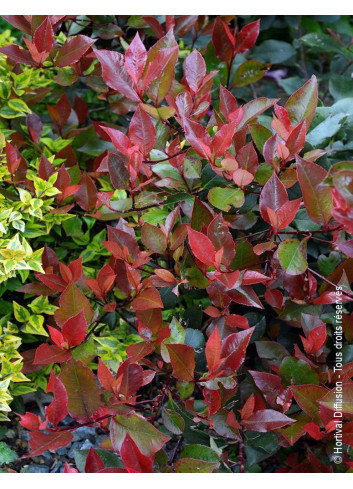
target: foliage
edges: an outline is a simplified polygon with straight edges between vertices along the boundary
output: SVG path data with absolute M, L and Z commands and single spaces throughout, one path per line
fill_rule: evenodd
M 21 424 L 31 431 L 29 457 L 70 444 L 77 426 L 100 426 L 108 434 L 99 449 L 76 454 L 77 469 L 87 472 L 248 472 L 265 470 L 269 463 L 276 472 L 342 472 L 352 470 L 353 323 L 352 318 L 353 244 L 352 235 L 353 170 L 351 141 L 353 109 L 349 72 L 353 59 L 349 18 L 279 17 L 260 18 L 190 16 L 4 16 L 22 35 L 6 33 L 1 37 L 2 105 L 0 116 L 2 131 L 0 260 L 1 294 L 1 409 L 7 413 L 12 396 L 42 388 L 54 397 L 43 418 L 30 412 L 21 413 Z M 333 465 L 335 381 L 343 381 L 343 457 L 341 464 Z M 335 350 L 335 305 L 338 293 L 342 302 L 342 351 Z M 336 352 L 343 366 L 339 373 L 333 369 Z M 73 419 L 70 426 L 60 424 L 68 414 Z M 66 472 L 77 471 L 67 465 Z

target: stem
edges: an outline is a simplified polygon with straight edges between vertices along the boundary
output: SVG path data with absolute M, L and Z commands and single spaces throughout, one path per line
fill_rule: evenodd
M 336 288 L 338 287 L 338 285 L 332 282 L 314 270 L 308 267 L 308 271 L 309 271 L 327 283 Z M 344 295 L 353 299 L 353 295 L 345 291 L 344 290 Z
M 226 85 L 226 88 L 229 89 L 230 79 L 232 67 L 235 58 L 235 54 L 233 54 L 230 62 L 228 68 L 227 66 L 228 70 Z
M 101 417 L 96 419 L 97 420 L 92 420 L 82 424 L 77 424 L 73 426 L 69 426 L 60 428 L 52 429 L 49 431 L 55 432 L 64 431 L 68 431 L 75 430 L 75 429 L 97 423 L 101 421 L 109 418 L 113 416 L 112 414 L 108 414 L 110 415 L 105 415 Z
M 146 163 L 155 164 L 173 159 L 173 158 L 186 153 L 188 150 L 189 149 L 185 149 L 175 154 L 162 159 L 153 161 L 154 160 L 142 160 L 143 163 Z

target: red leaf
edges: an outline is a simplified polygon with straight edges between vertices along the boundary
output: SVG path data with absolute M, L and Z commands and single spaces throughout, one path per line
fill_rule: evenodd
M 158 308 L 162 308 L 164 307 L 161 299 L 160 294 L 157 289 L 153 288 L 147 288 L 149 289 L 142 290 L 134 300 L 132 301 L 131 306 L 137 311 L 141 310 L 145 310 Z
M 42 422 L 41 417 L 30 412 L 26 412 L 24 415 L 18 414 L 19 415 L 21 419 L 20 424 L 27 429 L 32 430 L 38 430 Z
M 37 144 L 39 141 L 42 134 L 43 126 L 41 120 L 39 116 L 33 112 L 32 113 L 28 115 L 26 120 L 27 128 L 30 134 L 33 141 Z
M 276 212 L 288 201 L 288 197 L 287 192 L 283 184 L 279 179 L 275 173 L 273 173 L 269 180 L 265 184 L 261 192 L 259 203 L 260 212 L 262 217 L 266 222 L 270 222 L 269 217 L 267 211 L 267 207 L 268 207 Z
M 248 329 L 249 327 L 248 319 L 244 316 L 239 315 L 235 314 L 231 314 L 225 317 L 225 321 L 226 325 L 233 328 Z
M 293 220 L 294 219 L 301 204 L 302 199 L 301 198 L 287 202 L 279 209 L 278 214 L 278 222 L 277 229 L 283 229 L 289 225 Z
M 57 103 L 54 107 L 47 104 L 47 109 L 52 120 L 56 124 L 61 128 L 67 121 L 71 113 L 71 106 L 67 96 L 64 94 Z
M 144 156 L 148 155 L 153 148 L 155 143 L 156 137 L 156 131 L 151 118 L 143 109 L 139 106 L 135 112 L 131 120 L 129 128 L 129 137 L 133 143 L 139 146 Z
M 61 332 L 57 329 L 50 326 L 48 326 L 50 337 L 54 344 L 61 348 L 62 348 L 66 349 L 67 345 L 64 340 L 64 338 Z
M 126 433 L 125 438 L 121 446 L 120 451 L 120 455 L 126 469 L 129 473 L 152 473 L 153 461 L 153 457 L 149 457 L 141 453 L 137 445 L 128 433 Z
M 141 77 L 146 63 L 147 55 L 146 49 L 139 36 L 138 31 L 130 45 L 126 51 L 125 56 L 125 65 L 131 77 L 134 81 L 136 86 Z
M 220 363 L 221 342 L 220 340 L 218 327 L 216 326 L 214 330 L 208 339 L 205 349 L 205 353 L 208 367 L 210 374 L 217 370 Z
M 220 365 L 217 370 L 217 376 L 226 376 L 234 374 L 237 371 L 244 361 L 247 347 L 249 343 L 252 334 L 255 328 L 253 327 L 240 332 L 232 334 L 225 338 L 222 342 L 221 353 L 221 357 L 222 361 Z
M 137 390 L 143 385 L 143 370 L 141 366 L 137 364 L 131 362 L 130 357 L 119 366 L 119 368 L 113 386 L 114 391 L 117 396 L 122 395 L 126 398 L 128 398 L 136 394 Z
M 326 227 L 331 217 L 331 211 L 333 206 L 331 189 L 328 185 L 324 185 L 323 182 L 327 176 L 327 171 L 317 164 L 311 161 L 307 161 L 297 156 L 296 161 L 297 171 L 299 183 L 302 191 L 304 203 L 309 217 L 315 222 Z
M 229 64 L 234 54 L 235 48 L 235 40 L 234 36 L 226 24 L 218 17 L 217 17 L 215 21 L 212 33 L 212 41 L 214 45 L 217 57 L 225 63 Z
M 78 473 L 78 470 L 73 467 L 72 467 L 67 463 L 69 462 L 65 462 L 64 469 L 64 473 Z
M 87 324 L 83 309 L 78 314 L 67 320 L 62 326 L 62 334 L 64 338 L 67 342 L 69 347 L 79 346 L 84 340 L 87 334 Z
M 173 376 L 179 380 L 186 381 L 193 381 L 194 379 L 195 359 L 194 350 L 191 346 L 182 344 L 166 344 L 167 349 L 169 353 L 171 362 L 173 369 Z
M 242 423 L 245 429 L 261 432 L 266 432 L 274 430 L 295 422 L 296 421 L 281 413 L 271 409 L 265 409 L 257 411 L 248 418 L 246 420 L 242 420 Z
M 211 159 L 211 151 L 210 147 L 211 143 L 211 139 L 203 126 L 185 117 L 183 119 L 183 124 L 186 138 L 198 155 L 199 154 L 202 158 Z
M 256 41 L 260 31 L 260 18 L 256 21 L 251 23 L 244 26 L 236 36 L 236 48 L 235 48 L 237 55 L 252 48 Z
M 327 325 L 323 324 L 319 326 L 312 329 L 309 334 L 307 338 L 301 337 L 305 350 L 307 354 L 313 354 L 317 352 L 325 344 L 327 336 L 326 327 Z
M 101 458 L 95 450 L 91 447 L 89 450 L 86 460 L 85 465 L 85 473 L 98 473 L 102 471 L 105 467 L 103 462 Z
M 159 106 L 164 98 L 170 90 L 174 77 L 175 71 L 175 66 L 177 62 L 179 49 L 172 30 L 170 30 L 167 34 L 156 43 L 148 52 L 145 75 L 143 81 L 143 88 L 148 96 L 153 102 L 155 106 Z
M 218 390 L 213 390 L 206 388 L 203 389 L 204 402 L 208 407 L 208 416 L 211 416 L 218 412 L 221 408 L 221 399 L 220 394 Z
M 42 365 L 54 363 L 61 363 L 66 362 L 72 358 L 71 352 L 63 349 L 55 345 L 49 345 L 44 343 L 37 348 L 33 364 L 40 364 Z
M 33 37 L 33 41 L 39 53 L 45 52 L 49 54 L 53 46 L 54 42 L 54 34 L 49 15 L 45 19 L 42 23 L 36 30 Z
M 21 15 L 3 15 L 2 18 L 12 25 L 17 29 L 29 35 L 31 35 L 31 25 L 29 21 L 25 16 Z
M 74 195 L 77 202 L 83 210 L 90 211 L 95 207 L 97 199 L 97 190 L 94 181 L 88 176 L 86 172 L 84 172 L 80 181 L 80 187 L 78 191 Z
M 45 274 L 37 274 L 37 278 L 44 284 L 52 290 L 56 292 L 63 292 L 67 286 L 67 284 L 62 278 L 57 275 L 53 273 L 49 273 Z
M 59 422 L 65 418 L 68 413 L 67 406 L 68 402 L 68 398 L 66 390 L 61 380 L 57 377 L 53 371 L 51 371 L 49 380 L 47 388 L 47 393 L 52 392 L 54 396 L 54 399 L 50 405 L 46 409 L 46 417 L 50 423 L 56 427 Z
M 95 40 L 80 34 L 72 38 L 67 39 L 62 47 L 59 52 L 58 56 L 55 61 L 55 64 L 60 67 L 72 65 L 78 62 L 81 58 L 95 42 Z
M 281 379 L 278 375 L 270 374 L 272 373 L 253 371 L 249 370 L 250 375 L 252 376 L 257 387 L 261 392 L 265 399 L 271 407 L 275 408 L 278 407 L 277 400 L 281 385 Z
M 245 403 L 240 411 L 242 420 L 243 421 L 247 419 L 253 414 L 255 407 L 255 398 L 253 393 L 252 393 Z
M 30 455 L 32 457 L 38 456 L 47 450 L 51 450 L 54 451 L 69 444 L 73 440 L 73 436 L 70 432 L 66 431 L 61 431 L 45 433 L 41 431 L 32 431 L 30 441 L 29 439 Z
M 22 49 L 21 50 L 19 46 L 15 44 L 11 44 L 11 45 L 4 46 L 0 48 L 0 52 L 16 63 L 21 63 L 26 64 L 32 66 L 36 66 L 36 65 L 28 51 Z
M 143 20 L 147 23 L 157 37 L 158 38 L 162 38 L 164 33 L 163 31 L 163 27 L 162 26 L 156 18 L 152 16 L 143 16 Z
M 6 141 L 5 151 L 6 157 L 7 167 L 11 175 L 13 176 L 16 172 L 20 164 L 21 160 L 22 157 L 17 148 L 17 147 Z
M 351 240 L 342 241 L 344 242 L 340 243 L 335 244 L 335 245 L 339 250 L 350 258 L 353 258 L 353 239 L 349 239 Z
M 188 228 L 188 235 L 190 247 L 193 253 L 197 259 L 206 265 L 213 266 L 215 262 L 215 257 L 216 251 L 214 246 L 210 239 L 202 233 L 195 230 L 191 228 Z
M 288 160 L 294 158 L 303 148 L 305 144 L 306 134 L 306 121 L 304 120 L 296 126 L 291 132 L 286 142 L 286 146 L 289 151 L 290 155 L 289 154 Z
M 48 160 L 44 154 L 42 154 L 41 159 L 39 165 L 38 173 L 40 178 L 47 181 L 51 175 L 55 173 L 55 168 L 53 164 Z M 28 124 L 28 120 L 27 118 L 27 122 Z
M 303 428 L 310 436 L 316 440 L 321 440 L 323 437 L 324 435 L 325 434 L 320 431 L 320 427 L 314 423 L 312 422 L 303 426 Z
M 133 362 L 138 362 L 154 351 L 154 345 L 145 341 L 141 343 L 129 345 L 126 350 L 126 352 L 128 356 L 131 360 Z
M 231 116 L 237 109 L 237 103 L 235 98 L 232 93 L 227 90 L 226 88 L 221 85 L 220 88 L 220 113 L 225 117 L 227 121 L 231 121 Z
M 206 74 L 206 65 L 204 60 L 201 54 L 195 49 L 191 54 L 187 56 L 184 62 L 184 71 L 185 77 L 189 86 L 194 93 L 197 93 L 201 85 L 202 81 Z
M 123 55 L 115 51 L 101 50 L 97 50 L 95 53 L 101 64 L 102 68 L 102 73 L 103 79 L 108 86 L 113 89 L 122 94 L 129 99 L 135 102 L 141 102 L 134 88 L 132 80 L 124 64 Z
M 235 117 L 230 123 L 222 125 L 222 126 L 218 131 L 214 137 L 212 144 L 212 152 L 213 156 L 217 158 L 224 154 L 229 147 L 232 141 L 233 136 L 237 125 L 240 121 L 242 116 L 242 109 L 238 109 Z
M 298 124 L 305 119 L 306 121 L 306 128 L 309 128 L 316 110 L 318 98 L 317 78 L 313 75 L 305 84 L 289 97 L 285 105 L 285 109 L 287 110 L 291 123 Z
M 114 377 L 108 368 L 102 361 L 99 357 L 98 364 L 98 379 L 102 387 L 106 390 L 113 393 L 113 391 L 112 386 L 115 380 Z
M 56 322 L 60 327 L 69 319 L 73 316 L 77 314 L 83 309 L 87 323 L 90 324 L 93 316 L 93 311 L 91 306 L 88 300 L 81 290 L 74 284 L 70 283 L 66 288 L 61 295 L 59 299 L 59 303 L 60 307 L 55 311 L 54 315 Z

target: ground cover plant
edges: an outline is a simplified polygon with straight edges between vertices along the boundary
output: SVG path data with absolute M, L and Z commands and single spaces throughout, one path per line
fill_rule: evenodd
M 0 422 L 0 463 L 5 471 L 21 471 L 22 463 L 70 445 L 78 428 L 96 427 L 102 435 L 98 447 L 75 452 L 75 462 L 66 460 L 64 472 L 349 472 L 353 470 L 353 290 L 353 129 L 353 25 L 351 17 L 263 16 L 42 16 L 2 16 L 0 39 Z M 17 421 L 28 433 L 29 443 L 15 447 L 6 442 L 6 432 Z M 336 416 L 337 386 L 342 383 L 339 420 Z M 339 460 L 335 457 L 337 442 L 341 448 Z

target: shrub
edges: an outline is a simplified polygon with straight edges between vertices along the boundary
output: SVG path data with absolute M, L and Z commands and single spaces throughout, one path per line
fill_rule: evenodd
M 353 58 L 347 34 L 353 28 L 340 18 L 342 34 L 304 34 L 298 54 L 288 42 L 266 39 L 252 50 L 260 31 L 260 18 L 247 23 L 233 17 L 167 16 L 165 20 L 152 17 L 119 17 L 11 16 L 6 20 L 24 33 L 24 49 L 19 42 L 0 47 L 9 81 L 4 92 L 1 206 L 3 220 L 0 246 L 4 317 L 1 323 L 5 352 L 2 362 L 3 411 L 7 410 L 9 384 L 14 395 L 41 388 L 54 396 L 43 419 L 29 411 L 21 415 L 21 424 L 30 430 L 30 457 L 70 444 L 77 426 L 100 426 L 108 433 L 99 450 L 91 449 L 78 468 L 87 472 L 241 472 L 262 471 L 268 464 L 277 472 L 343 472 L 351 468 L 353 375 L 352 340 L 353 257 L 351 136 L 352 98 L 325 108 L 322 101 L 338 100 L 340 89 L 347 95 L 346 77 L 342 87 L 333 75 L 329 80 L 329 93 L 322 92 L 315 75 L 317 39 L 323 39 L 327 63 L 336 63 L 344 76 Z M 343 444 L 341 464 L 332 464 L 335 423 L 335 396 L 338 383 L 343 382 Z M 270 64 L 285 66 L 288 59 L 295 75 L 284 78 Z M 306 18 L 294 28 L 312 28 L 314 19 Z M 280 101 L 275 82 L 291 94 Z M 60 424 L 69 413 L 73 421 L 68 427 Z M 22 389 L 9 383 L 24 380 Z M 270 94 L 256 96 L 262 86 Z M 9 116 L 9 109 L 16 111 L 16 120 Z M 339 297 L 343 309 L 334 309 Z

